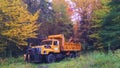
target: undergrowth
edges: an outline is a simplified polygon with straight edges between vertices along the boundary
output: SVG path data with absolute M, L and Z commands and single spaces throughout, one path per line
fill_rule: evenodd
M 79 57 L 75 58 L 71 59 L 73 58 L 69 58 L 59 61 L 61 62 L 57 62 L 49 64 L 44 64 L 46 63 L 41 64 L 27 63 L 23 61 L 23 57 L 15 58 L 0 59 L 0 68 L 120 68 L 120 50 L 116 50 L 115 53 L 110 53 L 106 54 L 102 52 L 94 52 L 82 55 Z

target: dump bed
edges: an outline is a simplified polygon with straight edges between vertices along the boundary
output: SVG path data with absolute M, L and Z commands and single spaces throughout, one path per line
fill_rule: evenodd
M 65 42 L 61 49 L 61 51 L 80 51 L 81 49 L 81 47 L 80 43 L 67 42 Z
M 79 43 L 67 42 L 65 42 L 65 38 L 63 34 L 58 34 L 60 35 L 52 35 L 48 36 L 48 39 L 55 39 L 59 40 L 60 47 L 61 51 L 80 51 L 81 49 L 81 44 Z

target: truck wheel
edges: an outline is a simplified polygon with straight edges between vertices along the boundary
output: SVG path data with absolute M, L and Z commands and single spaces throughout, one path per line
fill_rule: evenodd
M 76 57 L 80 57 L 80 52 L 77 52 L 76 55 Z
M 70 57 L 69 55 L 70 58 L 75 58 L 76 57 L 75 53 L 70 53 Z
M 52 54 L 50 54 L 46 56 L 46 59 L 47 63 L 52 63 L 56 61 L 56 59 L 54 55 Z

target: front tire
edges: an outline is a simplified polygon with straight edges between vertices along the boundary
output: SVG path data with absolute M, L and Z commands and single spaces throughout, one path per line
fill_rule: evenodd
M 56 61 L 56 58 L 54 54 L 50 54 L 46 56 L 46 59 L 47 63 L 52 63 Z

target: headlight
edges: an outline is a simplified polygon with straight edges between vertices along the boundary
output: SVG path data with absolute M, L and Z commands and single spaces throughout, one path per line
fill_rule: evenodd
M 46 54 L 46 51 L 44 51 L 44 54 Z

